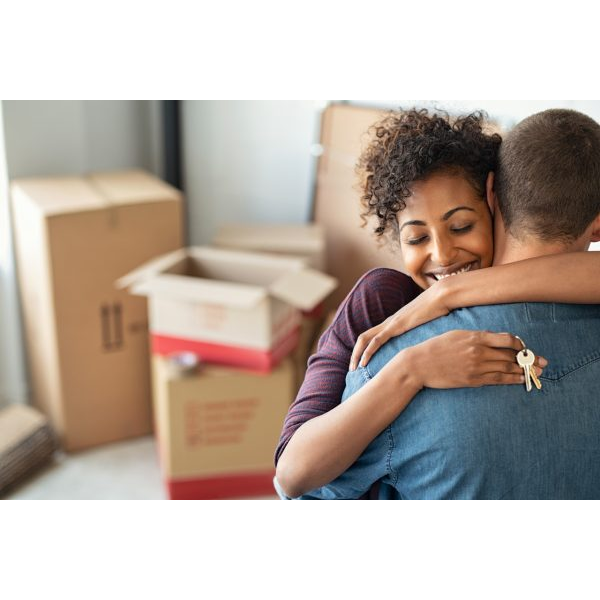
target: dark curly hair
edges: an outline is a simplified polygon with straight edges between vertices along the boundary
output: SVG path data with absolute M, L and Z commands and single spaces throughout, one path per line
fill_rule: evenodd
M 397 213 L 406 207 L 406 198 L 410 197 L 412 184 L 425 179 L 434 173 L 453 172 L 463 173 L 481 197 L 485 198 L 485 184 L 488 173 L 495 170 L 498 152 L 502 139 L 500 135 L 487 133 L 483 130 L 487 119 L 486 113 L 479 111 L 465 116 L 451 117 L 444 111 L 431 111 L 417 108 L 405 111 L 392 112 L 368 130 L 375 135 L 359 159 L 357 170 L 362 177 L 361 188 L 362 218 L 364 227 L 369 216 L 376 215 L 379 223 L 374 232 L 378 235 L 398 233 Z

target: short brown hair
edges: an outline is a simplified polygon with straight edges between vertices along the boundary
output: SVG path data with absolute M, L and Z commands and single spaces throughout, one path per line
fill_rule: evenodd
M 589 117 L 576 111 L 564 109 L 549 109 L 526 118 L 507 134 L 500 148 L 495 184 L 499 208 L 508 234 L 520 240 L 532 236 L 546 242 L 554 241 L 569 243 L 581 236 L 592 221 L 600 212 L 600 125 Z
M 378 236 L 385 234 L 395 241 L 398 233 L 397 213 L 405 208 L 407 199 L 411 194 L 413 183 L 426 179 L 433 174 L 448 172 L 464 175 L 483 200 L 485 196 L 485 185 L 488 172 L 495 171 L 498 151 L 502 140 L 499 134 L 486 132 L 487 115 L 481 111 L 452 118 L 447 112 L 414 108 L 409 110 L 392 111 L 369 130 L 372 135 L 370 142 L 360 157 L 357 170 L 362 179 L 362 192 L 361 197 L 363 226 L 369 217 L 375 216 L 377 220 L 374 233 Z

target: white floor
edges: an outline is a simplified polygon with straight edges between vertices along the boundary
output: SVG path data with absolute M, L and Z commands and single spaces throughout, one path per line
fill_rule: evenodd
M 132 440 L 109 445 L 73 454 L 58 453 L 53 463 L 43 469 L 11 492 L 4 498 L 21 500 L 34 499 L 166 499 L 157 457 L 155 442 L 152 436 Z M 272 496 L 263 496 L 257 499 L 277 499 L 276 494 Z

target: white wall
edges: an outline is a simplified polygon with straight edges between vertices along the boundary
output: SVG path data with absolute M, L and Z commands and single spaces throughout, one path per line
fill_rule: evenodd
M 319 107 L 315 101 L 184 101 L 182 115 L 185 194 L 188 200 L 188 228 L 190 244 L 202 244 L 210 242 L 219 224 L 233 221 L 302 223 L 308 221 L 310 216 L 316 160 L 311 154 L 311 146 L 318 141 L 320 121 Z
M 162 176 L 162 141 L 157 101 L 3 101 L 7 159 L 9 177 L 78 174 L 90 171 L 137 167 L 144 168 Z
M 522 119 L 534 113 L 551 108 L 568 108 L 582 112 L 600 122 L 600 101 L 596 100 L 439 100 L 435 101 L 429 100 L 401 100 L 391 101 L 369 100 L 359 103 L 374 106 L 380 106 L 388 108 L 410 108 L 414 106 L 423 107 L 438 107 L 452 113 L 463 113 L 478 110 L 484 110 L 505 129 L 509 129 Z
M 27 387 L 24 362 L 18 303 L 12 247 L 12 241 L 8 197 L 8 176 L 6 164 L 5 147 L 3 143 L 3 121 L 2 106 L 0 102 L 0 333 L 0 407 L 9 403 L 24 403 L 27 398 Z

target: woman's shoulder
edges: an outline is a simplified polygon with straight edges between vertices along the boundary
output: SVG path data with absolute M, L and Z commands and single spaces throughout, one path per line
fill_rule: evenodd
M 367 285 L 374 285 L 389 282 L 409 287 L 417 286 L 410 277 L 404 273 L 395 269 L 383 267 L 378 267 L 369 270 L 358 279 L 354 287 L 357 288 Z
M 332 325 L 336 333 L 353 345 L 358 335 L 383 321 L 416 297 L 420 292 L 420 288 L 405 274 L 391 268 L 374 268 L 361 276 L 340 306 Z
M 403 303 L 407 303 L 419 294 L 421 290 L 413 280 L 407 275 L 395 269 L 379 267 L 371 269 L 359 278 L 348 297 L 359 297 L 366 294 L 370 296 L 380 296 L 386 298 L 400 298 Z

